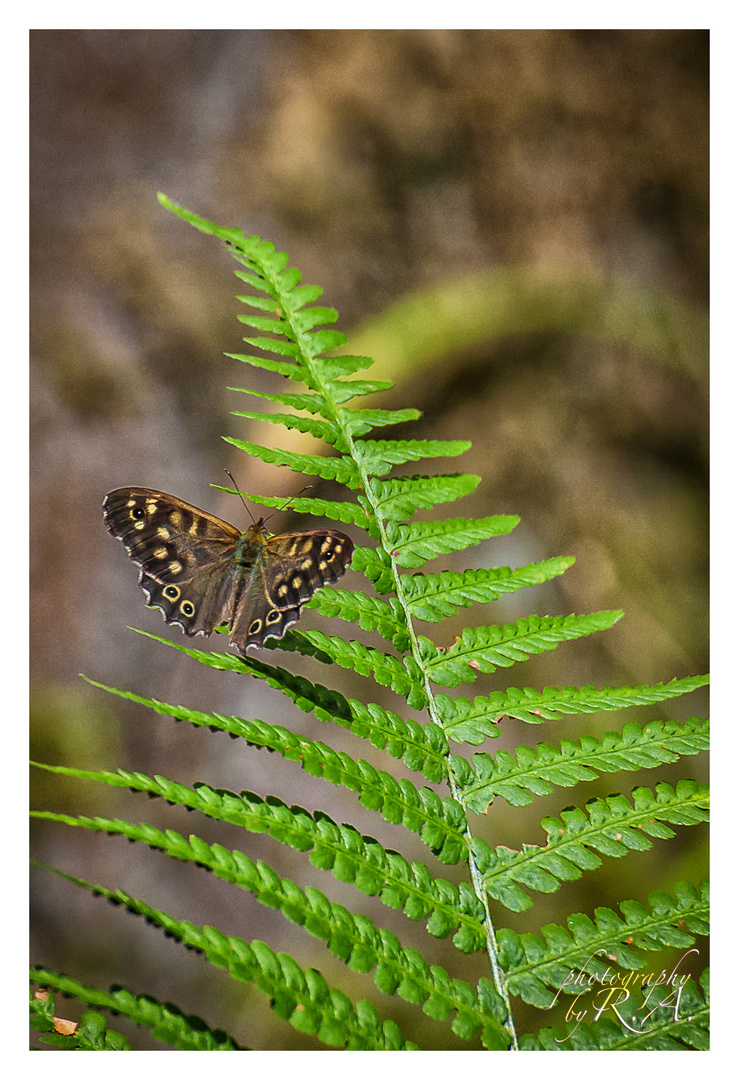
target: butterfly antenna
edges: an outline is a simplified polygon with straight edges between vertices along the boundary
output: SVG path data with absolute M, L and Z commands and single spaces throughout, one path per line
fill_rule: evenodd
M 292 500 L 301 494 L 305 491 L 310 489 L 313 485 L 306 485 L 302 487 L 296 495 L 291 496 L 283 506 L 273 512 L 269 517 L 265 519 L 265 524 L 276 512 L 283 512 L 288 509 Z
M 255 520 L 251 511 L 242 494 L 239 489 L 237 484 L 230 470 L 224 469 L 225 473 L 229 478 L 234 486 L 235 490 L 251 519 L 256 524 Z

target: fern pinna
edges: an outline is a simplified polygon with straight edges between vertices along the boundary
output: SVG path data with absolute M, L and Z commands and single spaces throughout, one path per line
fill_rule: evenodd
M 677 963 L 672 973 L 651 968 L 650 954 L 690 952 L 707 929 L 708 885 L 677 881 L 672 892 L 653 892 L 646 905 L 632 899 L 523 934 L 505 926 L 506 911 L 523 912 L 536 900 L 602 865 L 707 818 L 707 792 L 692 779 L 636 787 L 631 794 L 586 799 L 542 820 L 547 840 L 493 847 L 479 835 L 480 814 L 493 818 L 496 799 L 518 807 L 606 774 L 656 768 L 707 748 L 706 721 L 630 723 L 617 732 L 502 751 L 454 752 L 498 736 L 510 716 L 534 725 L 571 715 L 656 703 L 704 686 L 703 676 L 645 686 L 501 688 L 473 697 L 454 690 L 565 642 L 610 628 L 621 612 L 521 618 L 509 625 L 474 625 L 459 632 L 452 644 L 438 644 L 422 630 L 470 607 L 562 574 L 573 560 L 558 557 L 522 567 L 425 572 L 428 561 L 510 532 L 519 520 L 511 516 L 414 520 L 414 514 L 472 493 L 479 478 L 461 473 L 391 477 L 393 466 L 461 455 L 467 441 L 377 438 L 378 429 L 415 420 L 418 411 L 368 408 L 364 399 L 390 384 L 353 376 L 371 364 L 365 357 L 327 354 L 346 344 L 344 335 L 326 327 L 337 318 L 271 244 L 203 220 L 160 195 L 163 205 L 200 230 L 224 240 L 249 291 L 238 298 L 253 311 L 240 317 L 257 335 L 244 340 L 257 352 L 233 357 L 295 383 L 295 390 L 271 393 L 242 392 L 270 402 L 278 411 L 235 414 L 307 433 L 334 448 L 332 456 L 268 447 L 234 438 L 226 440 L 248 455 L 345 486 L 349 494 L 343 502 L 302 495 L 290 501 L 295 511 L 350 526 L 356 543 L 350 568 L 370 583 L 368 592 L 333 586 L 318 590 L 306 606 L 359 627 L 375 645 L 308 628 L 293 629 L 265 646 L 351 669 L 367 677 L 367 700 L 359 701 L 270 662 L 268 651 L 204 651 L 180 639 L 156 638 L 202 665 L 262 681 L 321 722 L 340 725 L 402 763 L 417 783 L 277 724 L 188 708 L 95 683 L 107 691 L 179 721 L 228 733 L 253 748 L 267 748 L 310 774 L 355 792 L 362 806 L 409 831 L 425 846 L 426 859 L 410 859 L 351 826 L 269 795 L 224 790 L 203 782 L 187 785 L 159 775 L 38 766 L 52 772 L 144 793 L 284 844 L 339 880 L 426 927 L 427 954 L 402 944 L 400 936 L 311 886 L 301 887 L 261 860 L 197 836 L 117 818 L 38 812 L 37 817 L 138 842 L 211 871 L 322 941 L 358 977 L 418 1008 L 466 1047 L 494 1050 L 701 1049 L 707 1046 L 706 972 Z M 183 920 L 129 893 L 54 870 L 59 877 L 123 907 L 265 995 L 277 1016 L 322 1045 L 352 1049 L 416 1049 L 398 1023 L 267 944 Z M 53 1044 L 117 1050 L 126 1044 L 95 1009 L 120 1012 L 177 1049 L 242 1049 L 236 1039 L 175 1007 L 119 987 L 104 992 L 39 965 L 32 969 L 34 1026 Z M 470 982 L 435 961 L 437 940 L 449 937 L 459 956 L 477 954 L 490 973 Z M 73 995 L 92 1007 L 72 1034 L 54 1020 L 54 992 Z M 277 508 L 285 499 L 250 495 L 254 502 Z M 397 696 L 396 710 L 371 698 Z

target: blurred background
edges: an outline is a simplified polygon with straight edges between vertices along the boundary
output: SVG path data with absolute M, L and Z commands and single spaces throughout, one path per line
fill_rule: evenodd
M 358 804 L 355 797 L 269 755 L 158 716 L 87 686 L 78 674 L 166 701 L 278 722 L 402 776 L 405 768 L 337 727 L 323 725 L 249 677 L 218 674 L 126 628 L 133 626 L 185 641 L 144 605 L 135 569 L 102 525 L 101 497 L 116 486 L 138 484 L 168 491 L 246 528 L 245 511 L 233 497 L 211 490 L 230 468 L 244 492 L 290 497 L 305 478 L 244 458 L 221 435 L 293 447 L 293 434 L 229 415 L 252 404 L 230 386 L 279 391 L 273 378 L 223 356 L 243 349 L 233 262 L 221 248 L 159 207 L 158 189 L 204 217 L 271 239 L 337 309 L 352 352 L 375 357 L 372 377 L 393 379 L 396 389 L 370 400 L 387 408 L 420 407 L 424 417 L 402 436 L 473 439 L 464 457 L 406 471 L 469 471 L 483 476 L 477 491 L 442 515 L 518 514 L 522 521 L 512 535 L 429 565 L 429 570 L 526 563 L 564 554 L 578 560 L 563 578 L 422 630 L 443 645 L 464 625 L 618 608 L 627 613 L 614 629 L 486 677 L 460 692 L 481 694 L 511 686 L 648 684 L 707 671 L 708 32 L 704 31 L 202 31 L 43 31 L 31 32 L 32 755 L 38 761 L 97 769 L 125 768 L 281 797 L 346 821 L 454 880 L 464 877 Z M 35 872 L 32 959 L 105 989 L 112 981 L 171 1000 L 254 1048 L 312 1049 L 320 1045 L 276 1021 L 259 992 L 236 984 L 140 922 L 43 872 Z M 220 881 L 123 841 L 48 824 L 35 829 L 33 853 L 63 870 L 133 894 L 176 915 L 287 950 L 356 998 L 367 997 L 427 1047 L 476 1049 L 343 967 L 314 939 Z M 34 775 L 35 808 L 132 817 L 236 847 L 394 929 L 402 941 L 471 982 L 487 972 L 483 956 L 468 957 L 278 845 L 122 792 Z M 523 916 L 493 907 L 495 923 L 522 931 L 690 880 L 706 873 L 706 831 L 693 828 L 536 899 Z M 659 777 L 649 772 L 602 778 L 512 812 L 501 801 L 474 828 L 492 844 L 544 843 L 541 817 Z M 620 730 L 626 722 L 707 714 L 702 692 L 654 708 L 568 719 L 537 728 L 509 722 L 488 750 Z M 369 690 L 351 672 L 330 670 L 290 653 L 286 665 L 362 700 Z M 707 778 L 703 759 L 689 758 L 660 771 L 659 779 Z M 269 522 L 274 532 L 315 524 L 286 512 Z M 373 698 L 408 716 L 404 703 L 372 684 Z M 115 1021 L 137 1047 L 153 1041 Z M 340 497 L 328 484 L 310 494 Z

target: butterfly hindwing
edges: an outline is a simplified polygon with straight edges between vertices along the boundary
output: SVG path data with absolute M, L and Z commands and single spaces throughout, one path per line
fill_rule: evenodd
M 261 645 L 267 637 L 281 638 L 287 628 L 299 619 L 301 606 L 324 584 L 338 580 L 351 560 L 354 545 L 349 537 L 335 530 L 316 530 L 269 536 L 261 520 L 243 533 L 230 524 L 171 495 L 150 488 L 119 488 L 104 497 L 105 526 L 122 543 L 133 562 L 140 567 L 139 583 L 146 594 L 148 605 L 160 609 L 167 623 L 179 625 L 186 634 L 208 633 L 223 623 L 228 623 L 231 642 L 243 653 L 249 645 Z
M 267 636 L 281 638 L 288 627 L 299 620 L 301 606 L 324 584 L 336 581 L 344 573 L 353 553 L 353 544 L 349 537 L 335 530 L 313 530 L 273 536 L 267 540 L 264 553 L 264 574 L 250 582 L 251 587 L 238 602 L 231 624 L 231 639 L 233 644 L 242 651 L 250 645 L 259 645 Z

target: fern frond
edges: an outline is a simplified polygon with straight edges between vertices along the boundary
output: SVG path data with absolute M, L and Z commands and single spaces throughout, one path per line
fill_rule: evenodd
M 322 722 L 334 722 L 350 729 L 357 737 L 369 739 L 376 748 L 386 749 L 393 757 L 401 757 L 408 768 L 421 772 L 430 782 L 438 782 L 447 775 L 446 759 L 448 744 L 439 725 L 431 722 L 423 725 L 414 720 L 406 720 L 374 703 L 364 704 L 299 676 L 251 657 L 243 658 L 223 653 L 198 650 L 145 631 L 137 630 L 142 635 L 186 654 L 206 666 L 242 673 L 246 671 L 286 694 L 302 711 L 311 712 Z
M 402 594 L 410 614 L 421 621 L 438 622 L 455 615 L 459 607 L 467 607 L 474 603 L 490 603 L 501 595 L 513 592 L 520 588 L 539 584 L 561 574 L 574 563 L 574 558 L 554 558 L 513 570 L 507 567 L 472 569 L 461 572 L 443 571 L 439 574 L 422 574 L 404 575 L 401 579 Z
M 549 817 L 543 819 L 542 826 L 548 834 L 546 847 L 525 844 L 520 852 L 499 846 L 493 851 L 478 838 L 472 841 L 486 888 L 493 898 L 516 912 L 531 907 L 531 901 L 516 882 L 543 893 L 556 892 L 562 881 L 579 879 L 583 871 L 597 869 L 602 863 L 600 855 L 621 858 L 631 850 L 649 850 L 653 846 L 649 837 L 664 839 L 674 836 L 674 831 L 667 823 L 678 825 L 695 825 L 707 820 L 708 788 L 691 780 L 680 780 L 675 789 L 663 782 L 656 785 L 655 794 L 647 787 L 639 787 L 632 792 L 633 804 L 622 794 L 590 800 L 586 805 L 586 812 L 578 808 L 563 809 L 561 819 Z
M 360 627 L 365 631 L 378 633 L 387 640 L 392 642 L 398 652 L 406 652 L 410 647 L 410 639 L 402 608 L 395 597 L 391 597 L 389 602 L 373 596 L 334 587 L 330 590 L 319 590 L 304 607 L 317 611 L 325 617 L 338 617 L 351 622 L 358 622 Z
M 421 415 L 420 411 L 415 409 L 390 410 L 376 409 L 348 409 L 341 407 L 341 419 L 348 433 L 354 436 L 364 435 L 376 427 L 395 425 L 418 419 Z M 278 404 L 288 406 L 296 410 L 322 414 L 327 419 L 332 419 L 334 415 L 331 406 L 322 394 L 314 391 L 304 394 L 272 394 L 245 387 L 230 387 L 229 389 Z M 351 358 L 344 356 L 333 360 L 341 363 L 340 374 L 351 374 L 365 364 L 358 363 L 368 358 Z M 263 418 L 265 414 L 257 414 L 259 419 Z M 248 415 L 239 413 L 233 415 Z
M 217 876 L 252 893 L 260 903 L 279 910 L 287 918 L 324 942 L 329 950 L 351 969 L 363 974 L 375 973 L 375 983 L 383 993 L 423 1006 L 423 1011 L 433 1019 L 445 1021 L 456 1011 L 451 1030 L 461 1038 L 469 1039 L 479 1035 L 487 1049 L 504 1049 L 511 1039 L 501 1026 L 505 1016 L 504 1006 L 489 980 L 481 979 L 476 990 L 464 980 L 451 980 L 442 969 L 429 965 L 417 950 L 403 947 L 395 934 L 386 928 L 379 929 L 365 916 L 354 915 L 342 905 L 331 901 L 315 887 L 302 888 L 288 879 L 282 879 L 263 861 L 253 862 L 241 851 L 230 852 L 218 845 L 212 845 L 213 859 L 209 867 Z M 168 935 L 205 954 L 210 959 L 206 950 L 193 943 L 192 932 L 199 929 L 175 919 L 120 889 L 110 890 L 64 873 L 52 867 L 46 867 L 50 872 L 115 904 L 123 905 L 131 913 L 164 930 Z M 217 955 L 212 961 L 222 966 Z
M 244 1050 L 232 1037 L 222 1030 L 209 1028 L 200 1017 L 182 1013 L 173 1003 L 163 1003 L 150 995 L 135 995 L 123 987 L 112 987 L 108 993 L 86 985 L 71 977 L 54 972 L 42 966 L 35 966 L 30 969 L 31 980 L 41 986 L 97 1007 L 108 1009 L 125 1016 L 138 1026 L 149 1029 L 153 1037 L 178 1049 L 187 1051 Z M 110 1049 L 106 1046 L 99 1049 Z
M 444 937 L 455 930 L 453 942 L 464 953 L 483 947 L 482 906 L 468 885 L 457 886 L 443 878 L 433 878 L 422 862 L 409 863 L 400 853 L 387 849 L 372 837 L 363 836 L 350 825 L 338 825 L 322 811 L 312 815 L 302 807 L 290 807 L 274 796 L 264 799 L 252 792 L 219 791 L 199 782 L 191 788 L 160 776 L 152 778 L 140 773 L 75 770 L 34 764 L 46 770 L 158 796 L 172 804 L 185 806 L 255 833 L 267 833 L 273 839 L 302 852 L 310 852 L 310 861 L 319 869 L 331 872 L 340 881 L 351 883 L 364 894 L 377 896 L 386 906 L 401 910 L 411 920 L 426 920 L 426 930 L 435 937 Z M 166 833 L 146 822 L 134 824 L 122 819 L 33 811 L 33 817 L 142 842 L 179 860 L 207 865 L 208 845 L 192 834 L 188 841 L 171 828 Z
M 209 668 L 258 679 L 305 712 L 382 748 L 445 794 L 344 751 L 276 724 L 171 704 L 133 693 L 101 688 L 178 721 L 217 730 L 279 754 L 309 774 L 353 792 L 361 806 L 394 825 L 416 846 L 418 838 L 448 870 L 443 878 L 429 859 L 414 861 L 354 827 L 280 798 L 125 770 L 110 773 L 42 765 L 47 771 L 165 799 L 177 812 L 190 809 L 251 834 L 264 834 L 345 884 L 418 922 L 435 938 L 450 936 L 457 951 L 487 953 L 492 981 L 455 979 L 416 950 L 403 947 L 393 932 L 234 850 L 146 822 L 39 811 L 33 817 L 146 844 L 175 860 L 206 869 L 313 934 L 354 972 L 373 975 L 377 987 L 447 1022 L 459 1038 L 479 1037 L 487 1049 L 519 1048 L 511 996 L 542 1010 L 577 990 L 569 976 L 577 968 L 598 976 L 618 964 L 624 980 L 645 966 L 645 955 L 666 948 L 687 948 L 707 927 L 708 893 L 681 883 L 673 896 L 652 892 L 646 905 L 629 900 L 522 934 L 492 924 L 491 900 L 518 912 L 610 859 L 646 849 L 707 817 L 707 790 L 693 781 L 664 782 L 566 808 L 542 820 L 547 840 L 513 850 L 474 836 L 475 820 L 500 795 L 516 806 L 603 775 L 659 767 L 706 748 L 709 728 L 702 720 L 625 725 L 621 732 L 463 757 L 451 754 L 450 741 L 479 745 L 508 717 L 532 723 L 665 700 L 705 685 L 705 678 L 678 679 L 657 686 L 511 689 L 469 699 L 434 690 L 453 688 L 613 625 L 622 612 L 523 618 L 509 625 L 467 628 L 447 647 L 418 634 L 416 620 L 438 624 L 465 608 L 559 576 L 574 560 L 550 559 L 524 567 L 412 573 L 430 560 L 509 533 L 519 519 L 510 515 L 418 521 L 415 515 L 474 492 L 480 480 L 471 474 L 392 476 L 396 465 L 456 457 L 471 447 L 467 440 L 373 438 L 420 416 L 417 410 L 372 408 L 365 399 L 392 384 L 363 376 L 372 363 L 366 356 L 342 354 L 347 338 L 335 328 L 337 313 L 272 244 L 207 222 L 162 197 L 163 204 L 200 230 L 226 240 L 242 289 L 245 352 L 229 354 L 245 364 L 290 380 L 285 393 L 244 390 L 252 399 L 238 416 L 302 433 L 322 443 L 314 454 L 227 437 L 226 442 L 258 460 L 345 485 L 347 502 L 296 497 L 295 511 L 330 517 L 363 532 L 367 546 L 355 545 L 351 567 L 375 587 L 366 594 L 350 587 L 319 589 L 308 604 L 318 614 L 341 619 L 376 637 L 370 645 L 306 628 L 269 640 L 258 654 L 199 650 L 146 633 Z M 126 907 L 268 997 L 277 1016 L 332 1046 L 360 1049 L 416 1049 L 367 1002 L 356 1002 L 284 953 L 170 916 L 121 890 L 108 890 L 60 873 L 68 881 Z M 707 1009 L 694 987 L 684 992 L 691 1014 L 670 1012 L 671 1002 L 630 1001 L 617 1025 L 598 1012 L 565 1037 L 569 1049 L 703 1049 Z M 375 701 L 360 702 L 267 661 L 281 651 L 368 676 L 425 716 L 409 721 Z M 525 1040 L 526 1049 L 566 1048 L 546 1029 Z M 256 496 L 257 504 L 282 508 L 284 499 Z M 468 862 L 466 880 L 455 867 L 464 858 Z
M 399 780 L 383 770 L 379 770 L 364 759 L 355 760 L 345 753 L 335 751 L 324 743 L 307 738 L 279 725 L 215 713 L 208 713 L 172 704 L 91 682 L 95 686 L 123 699 L 134 701 L 162 715 L 200 727 L 223 731 L 236 738 L 241 738 L 254 748 L 266 748 L 299 765 L 305 772 L 346 788 L 359 795 L 359 802 L 367 809 L 378 812 L 388 822 L 402 825 L 416 833 L 443 864 L 458 863 L 466 852 L 464 837 L 466 820 L 462 804 L 449 797 L 442 797 L 427 787 L 418 788 L 404 777 Z
M 385 475 L 393 466 L 427 458 L 452 457 L 466 452 L 471 446 L 470 442 L 459 440 L 373 440 L 369 441 L 357 440 L 354 446 L 357 460 L 364 473 L 369 477 Z
M 418 710 L 426 707 L 428 701 L 423 685 L 422 675 L 415 660 L 408 655 L 401 660 L 355 641 L 348 642 L 341 638 L 327 635 L 318 630 L 306 630 L 289 632 L 279 642 L 280 649 L 293 649 L 307 655 L 322 654 L 341 666 L 356 671 L 365 676 L 370 676 L 379 684 L 390 688 L 396 693 L 406 698 L 410 707 Z
M 498 667 L 508 667 L 532 655 L 556 648 L 563 641 L 575 639 L 612 626 L 623 615 L 622 611 L 606 611 L 587 615 L 573 615 L 554 617 L 534 616 L 503 626 L 486 626 L 463 630 L 455 644 L 444 650 L 439 650 L 438 655 L 427 663 L 428 674 L 434 683 L 450 687 L 475 680 L 478 672 L 491 673 Z
M 230 437 L 224 436 L 224 440 L 250 455 L 266 462 L 280 466 L 286 466 L 298 472 L 318 476 L 326 480 L 333 480 L 350 487 L 358 485 L 358 475 L 356 467 L 350 458 L 340 457 L 327 458 L 315 455 L 301 454 L 277 448 L 267 447 Z
M 342 433 L 333 425 L 325 421 L 310 417 L 301 416 L 297 414 L 271 413 L 248 411 L 232 411 L 230 415 L 282 426 L 308 434 L 327 443 L 338 447 L 342 453 L 346 453 L 348 447 Z
M 366 396 L 388 390 L 393 388 L 393 382 L 378 380 L 352 380 L 348 381 L 336 380 L 332 385 L 332 391 L 333 399 L 337 405 L 342 405 L 356 397 Z
M 250 396 L 292 408 L 297 411 L 305 411 L 310 413 L 323 415 L 328 419 L 331 415 L 330 406 L 322 394 L 314 391 L 302 394 L 286 393 L 272 394 L 245 387 L 228 387 L 230 391 L 248 394 Z
M 391 555 L 399 566 L 406 568 L 417 568 L 439 555 L 462 550 L 496 536 L 507 535 L 519 522 L 519 517 L 499 515 L 477 520 L 459 518 L 432 522 L 388 523 L 386 530 L 387 539 L 391 547 Z
M 419 476 L 381 479 L 374 477 L 370 478 L 368 487 L 374 497 L 374 511 L 387 521 L 402 521 L 411 516 L 419 509 L 427 509 L 442 503 L 455 500 L 475 490 L 481 478 L 471 474 L 447 474 L 432 476 Z
M 586 735 L 577 743 L 565 740 L 557 746 L 542 742 L 535 747 L 519 746 L 514 752 L 500 751 L 494 755 L 475 754 L 470 762 L 455 757 L 455 773 L 466 807 L 474 813 L 485 813 L 495 796 L 502 796 L 512 805 L 526 805 L 533 801 L 532 794 L 538 796 L 551 794 L 553 786 L 570 787 L 580 782 L 594 780 L 598 774 L 628 770 L 635 771 L 675 761 L 681 756 L 697 754 L 709 747 L 709 720 L 695 717 L 683 722 L 651 722 L 643 726 L 633 722 L 626 725 L 621 733 L 606 732 L 601 739 Z
M 599 689 L 591 686 L 577 687 L 546 687 L 540 691 L 529 688 L 512 688 L 472 700 L 458 696 L 452 699 L 447 695 L 439 695 L 435 698 L 446 733 L 455 742 L 478 745 L 489 737 L 498 737 L 498 721 L 505 715 L 533 724 L 556 719 L 560 716 L 618 709 L 633 706 L 652 704 L 691 692 L 709 683 L 709 676 L 694 676 L 663 683 L 633 687 L 625 686 L 618 688 L 606 687 Z
M 275 954 L 265 943 L 255 940 L 250 943 L 235 936 L 227 937 L 212 926 L 199 927 L 183 920 L 174 920 L 166 913 L 142 904 L 141 911 L 152 924 L 160 926 L 171 936 L 183 942 L 187 948 L 201 952 L 213 965 L 227 970 L 232 977 L 243 983 L 252 983 L 269 998 L 270 1008 L 298 1030 L 315 1036 L 327 1045 L 366 1050 L 400 1050 L 417 1049 L 416 1045 L 407 1041 L 393 1020 L 382 1021 L 374 1006 L 365 1001 L 354 1003 L 341 991 L 328 985 L 322 975 L 314 969 L 303 969 L 286 953 Z M 150 998 L 136 999 L 126 991 L 118 991 L 110 995 L 116 1003 L 120 997 L 121 1005 L 107 1001 L 108 997 L 63 976 L 57 976 L 67 993 L 79 988 L 103 999 L 100 1004 L 126 1013 L 126 1007 L 135 1015 L 139 1014 L 135 1007 L 141 999 L 148 1006 Z M 169 1013 L 170 1006 L 162 1006 L 152 998 L 152 1007 L 140 1009 L 143 1017 L 158 1026 L 151 1033 L 169 1042 L 172 1034 L 179 1035 L 179 1028 L 173 1024 L 179 1017 Z M 53 985 L 54 974 L 36 969 L 33 976 L 38 981 L 47 980 Z M 236 1045 L 224 1047 L 189 1045 L 181 1049 L 238 1049 Z M 185 1021 L 199 1019 L 184 1017 Z
M 400 410 L 362 409 L 342 410 L 342 422 L 351 435 L 359 437 L 368 433 L 375 427 L 393 426 L 418 419 L 422 415 L 419 410 L 410 408 Z
M 252 354 L 225 353 L 226 356 L 257 368 L 275 373 L 296 382 L 301 382 L 315 389 L 307 380 L 305 372 L 294 363 L 286 361 L 279 361 L 266 357 L 262 357 Z
M 351 565 L 352 569 L 363 573 L 373 585 L 378 594 L 383 595 L 396 590 L 396 580 L 391 559 L 387 552 L 381 547 L 375 548 L 355 547 Z
M 292 511 L 317 517 L 324 517 L 347 524 L 353 524 L 366 530 L 368 526 L 367 514 L 358 503 L 332 501 L 313 497 L 295 497 L 290 499 L 287 505 L 284 497 L 263 496 L 241 492 L 250 502 L 270 508 Z M 234 488 L 227 486 L 212 484 L 212 488 L 232 494 L 238 494 Z
M 682 882 L 675 887 L 675 898 L 664 892 L 655 892 L 648 897 L 649 909 L 635 901 L 624 901 L 619 905 L 622 915 L 605 908 L 595 909 L 594 921 L 584 914 L 573 914 L 568 920 L 568 928 L 549 924 L 542 928 L 541 935 L 516 933 L 506 927 L 498 931 L 499 956 L 510 993 L 539 1008 L 549 1009 L 557 996 L 551 989 L 572 995 L 580 993 L 582 988 L 572 974 L 582 971 L 602 979 L 616 964 L 630 972 L 644 969 L 647 960 L 636 949 L 657 952 L 673 949 L 687 949 L 695 943 L 696 935 L 708 935 L 709 889 L 707 881 L 702 884 L 700 892 L 690 883 Z M 632 981 L 622 976 L 617 981 L 628 986 Z
M 130 1045 L 120 1032 L 109 1030 L 104 1017 L 99 1012 L 89 1009 L 85 1011 L 78 1022 L 69 1027 L 69 1022 L 56 1016 L 55 996 L 45 988 L 30 992 L 29 997 L 30 1014 L 28 1027 L 40 1033 L 40 1041 L 63 1051 L 77 1050 L 88 1051 L 121 1051 L 130 1050 Z M 33 969 L 31 969 L 31 981 L 33 982 Z

